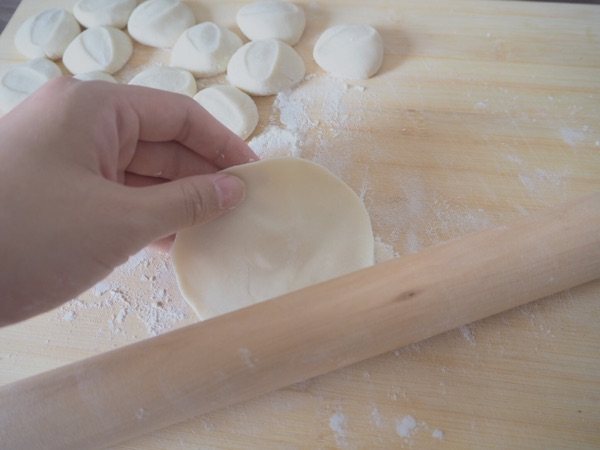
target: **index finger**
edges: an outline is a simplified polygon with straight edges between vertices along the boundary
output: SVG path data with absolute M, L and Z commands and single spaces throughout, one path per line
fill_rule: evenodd
M 143 87 L 122 85 L 117 87 L 119 91 L 117 100 L 119 107 L 133 114 L 119 115 L 120 119 L 126 122 L 137 116 L 138 140 L 154 142 L 176 141 L 202 156 L 220 168 L 223 168 L 258 160 L 257 156 L 244 141 L 228 129 L 190 97 L 160 90 Z M 124 123 L 118 125 L 129 127 L 133 124 Z

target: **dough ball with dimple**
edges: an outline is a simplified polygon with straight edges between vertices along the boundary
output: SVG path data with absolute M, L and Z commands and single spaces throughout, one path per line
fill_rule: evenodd
M 139 73 L 129 81 L 130 85 L 144 86 L 185 95 L 192 97 L 197 91 L 197 85 L 195 80 L 191 73 L 181 69 L 160 66 L 147 69 Z
M 261 96 L 275 94 L 293 86 L 302 80 L 305 74 L 304 62 L 298 53 L 290 46 L 280 41 L 273 39 L 251 41 L 242 47 L 232 56 L 227 69 L 227 76 L 230 83 L 251 94 Z
M 368 25 L 353 24 L 351 25 L 339 25 L 329 28 L 320 36 L 315 45 L 313 53 L 314 59 L 321 68 L 335 76 L 348 79 L 367 79 L 374 75 L 380 68 L 383 60 L 383 40 L 376 29 Z
M 242 41 L 234 32 L 211 22 L 204 22 L 188 29 L 179 37 L 172 50 L 170 65 L 188 70 L 197 76 L 208 77 L 225 72 L 229 61 L 234 52 L 242 46 Z
M 181 1 L 177 0 L 149 0 L 142 3 L 134 10 L 129 19 L 128 24 L 128 30 L 130 34 L 136 41 L 149 46 L 160 48 L 169 48 L 173 46 L 181 34 L 188 28 L 195 24 L 196 21 L 193 12 L 188 5 Z
M 369 217 L 359 197 L 345 184 L 321 166 L 301 159 L 286 158 L 266 160 L 232 167 L 223 171 L 242 178 L 246 186 L 246 198 L 238 207 L 213 221 L 179 231 L 172 250 L 172 259 L 180 289 L 186 299 L 202 318 L 213 317 L 372 265 L 374 261 L 374 241 Z
M 60 68 L 53 62 L 45 58 L 36 58 L 25 63 L 10 67 L 0 78 L 0 110 L 7 112 L 11 110 L 27 97 L 37 90 L 50 80 L 62 75 Z
M 80 34 L 66 49 L 63 58 L 63 63 L 71 73 L 78 74 L 95 71 L 102 71 L 111 74 L 115 73 L 123 67 L 131 57 L 133 49 L 131 39 L 122 31 L 112 27 L 95 27 L 87 30 Z
M 214 86 L 201 90 L 194 98 L 197 102 L 219 121 L 235 134 L 244 139 L 250 136 L 258 124 L 259 116 L 256 104 L 252 98 L 234 86 L 220 85 Z
M 116 79 L 109 74 L 104 72 L 98 71 L 94 71 L 92 72 L 88 72 L 75 75 L 74 78 L 83 81 L 104 81 L 113 83 L 117 83 Z
M 73 12 L 76 19 L 85 27 L 90 28 L 100 26 L 110 26 L 118 28 L 124 28 L 127 24 L 129 18 L 132 12 L 137 5 L 137 0 L 79 0 L 73 8 Z
M 29 58 L 46 57 L 50 59 L 60 59 L 69 44 L 81 31 L 80 26 L 73 15 L 63 9 L 54 8 L 45 10 L 25 21 L 18 30 L 15 36 L 15 46 L 20 53 Z
M 266 0 L 252 3 L 244 6 L 238 11 L 236 19 L 238 25 L 241 31 L 251 40 L 256 40 L 274 38 L 285 42 L 291 45 L 295 45 L 299 40 L 305 28 L 305 15 L 302 8 L 290 2 L 275 0 Z

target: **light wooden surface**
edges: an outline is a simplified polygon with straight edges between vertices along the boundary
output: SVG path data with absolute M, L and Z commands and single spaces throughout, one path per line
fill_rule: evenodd
M 382 73 L 365 83 L 365 92 L 349 89 L 333 99 L 341 103 L 343 120 L 327 111 L 327 95 L 306 108 L 318 124 L 303 138 L 304 156 L 312 157 L 336 172 L 365 198 L 377 236 L 403 254 L 487 227 L 508 223 L 522 216 L 600 188 L 600 6 L 480 1 L 330 2 L 306 2 L 308 29 L 298 47 L 310 72 L 320 75 L 309 83 L 325 83 L 309 56 L 316 37 L 329 24 L 344 22 L 369 22 L 381 30 L 387 49 Z M 600 360 L 598 349 L 600 338 L 600 283 L 596 282 L 371 360 L 160 431 L 115 448 L 121 449 L 288 448 L 591 448 L 600 447 Z M 156 331 L 193 322 L 192 314 L 180 303 L 172 277 L 159 257 L 136 260 L 115 276 L 116 294 L 99 288 L 81 297 L 79 309 L 62 309 L 0 331 L 0 383 L 6 383 L 140 339 Z M 34 12 L 52 5 L 74 3 L 66 0 L 25 0 L 0 39 L 0 67 L 20 60 L 11 41 L 18 24 Z M 199 15 L 232 26 L 238 2 L 204 2 L 194 6 Z M 142 65 L 164 59 L 164 53 L 138 47 L 136 57 L 119 77 L 125 81 Z M 266 130 L 273 98 L 258 101 L 262 119 L 257 135 Z M 119 320 L 125 300 L 141 311 Z M 158 305 L 164 288 L 167 293 L 165 304 L 147 310 L 142 300 Z M 407 415 L 415 418 L 417 427 L 406 436 Z M 431 435 L 437 429 L 444 432 L 441 441 Z M 148 326 L 149 315 L 160 320 Z M 340 85 L 327 81 L 336 93 Z M 173 314 L 159 313 L 175 306 Z

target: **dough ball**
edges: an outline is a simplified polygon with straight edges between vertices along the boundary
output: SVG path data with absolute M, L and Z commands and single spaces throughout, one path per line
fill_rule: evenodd
M 88 72 L 79 74 L 74 76 L 74 78 L 83 81 L 105 81 L 113 83 L 117 83 L 116 79 L 109 74 L 99 71 L 92 72 Z
M 134 9 L 137 5 L 137 0 L 79 0 L 73 8 L 74 17 L 84 26 L 90 28 L 101 26 L 110 26 L 118 28 L 124 28 L 127 24 L 129 17 Z
M 21 64 L 10 67 L 0 78 L 0 110 L 7 112 L 11 110 L 27 97 L 38 89 L 51 79 L 58 77 L 62 75 L 60 68 L 54 63 L 45 58 L 37 58 Z
M 188 70 L 197 76 L 208 77 L 225 72 L 229 61 L 234 52 L 242 46 L 242 40 L 234 33 L 229 30 L 211 22 L 204 22 L 188 29 L 179 37 L 172 50 L 170 65 Z
M 201 90 L 194 98 L 200 105 L 230 130 L 243 139 L 249 137 L 257 126 L 259 118 L 257 107 L 253 99 L 249 96 L 235 87 L 224 85 L 214 86 Z
M 178 0 L 149 0 L 142 3 L 134 10 L 129 19 L 128 26 L 128 30 L 130 34 L 136 41 L 149 46 L 161 48 L 168 48 L 173 46 L 181 34 L 188 28 L 195 24 L 196 20 L 192 11 L 186 4 Z
M 280 41 L 272 39 L 252 41 L 246 44 L 233 55 L 228 65 L 227 76 L 230 83 L 253 95 L 272 95 L 291 87 L 301 81 L 305 74 L 304 62 L 298 53 L 290 46 Z
M 130 85 L 142 86 L 172 92 L 189 96 L 193 96 L 197 91 L 197 84 L 192 74 L 185 70 L 174 68 L 159 66 L 147 69 L 139 73 L 129 81 Z
M 242 204 L 227 214 L 211 222 L 185 229 L 178 233 L 172 251 L 172 258 L 180 289 L 185 298 L 203 319 L 215 316 L 372 265 L 374 261 L 374 241 L 369 217 L 361 201 L 351 189 L 327 170 L 309 161 L 290 158 L 265 160 L 233 167 L 224 170 L 239 177 L 246 183 L 246 199 Z
M 383 41 L 376 29 L 368 25 L 340 25 L 329 28 L 320 36 L 315 45 L 313 53 L 314 59 L 321 68 L 335 76 L 348 79 L 367 79 L 374 75 L 380 68 L 383 60 Z
M 81 31 L 80 27 L 73 15 L 63 9 L 54 8 L 45 10 L 34 16 L 27 19 L 18 30 L 15 36 L 15 46 L 20 53 L 29 58 L 45 57 L 55 60 L 61 58 L 65 50 L 70 43 Z
M 243 7 L 238 11 L 236 19 L 240 30 L 251 40 L 256 40 L 274 38 L 285 42 L 291 45 L 295 45 L 299 40 L 305 28 L 305 15 L 302 8 L 290 2 L 275 0 L 266 0 L 252 3 Z

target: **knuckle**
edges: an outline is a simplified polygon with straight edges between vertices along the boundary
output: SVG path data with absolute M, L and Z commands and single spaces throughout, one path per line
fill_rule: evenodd
M 207 215 L 207 202 L 204 193 L 200 187 L 192 183 L 182 183 L 180 188 L 183 200 L 183 215 L 184 222 L 190 225 L 192 225 L 203 222 Z

